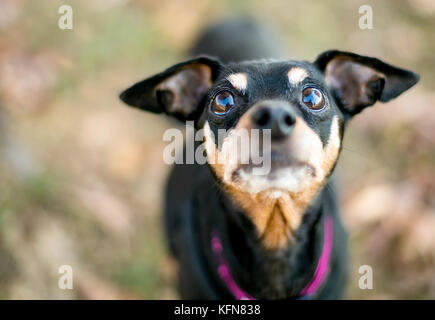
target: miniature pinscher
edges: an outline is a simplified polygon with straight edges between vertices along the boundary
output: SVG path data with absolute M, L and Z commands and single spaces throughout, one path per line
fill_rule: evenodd
M 227 21 L 208 29 L 200 38 L 192 51 L 197 57 L 177 64 L 160 73 L 135 84 L 119 95 L 126 104 L 157 114 L 163 113 L 182 121 L 194 121 L 196 130 L 202 130 L 207 164 L 175 164 L 166 189 L 165 222 L 169 245 L 179 264 L 179 285 L 181 297 L 187 299 L 338 299 L 343 296 L 347 273 L 347 235 L 340 220 L 336 193 L 331 175 L 339 157 L 345 128 L 348 121 L 365 109 L 379 102 L 385 103 L 397 97 L 418 82 L 419 77 L 416 73 L 390 65 L 376 58 L 335 50 L 323 52 L 313 62 L 275 59 L 275 45 L 257 24 L 250 21 Z M 255 165 L 216 159 L 235 142 L 235 132 L 254 129 L 270 133 L 270 170 L 264 174 L 254 174 Z M 223 140 L 217 140 L 220 129 L 225 129 L 228 133 Z

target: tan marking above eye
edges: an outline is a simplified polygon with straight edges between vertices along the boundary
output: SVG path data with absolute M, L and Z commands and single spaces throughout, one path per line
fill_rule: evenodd
M 247 75 L 244 73 L 235 73 L 228 76 L 227 79 L 232 85 L 232 86 L 240 92 L 242 92 L 246 91 L 247 87 Z
M 300 67 L 293 67 L 289 70 L 288 74 L 288 78 L 291 85 L 297 85 L 303 81 L 303 80 L 309 76 L 308 72 L 304 69 Z

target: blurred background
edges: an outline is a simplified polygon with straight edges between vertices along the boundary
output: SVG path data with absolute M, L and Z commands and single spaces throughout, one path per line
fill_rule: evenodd
M 107 298 L 176 299 L 176 265 L 167 252 L 161 225 L 163 188 L 169 168 L 162 160 L 164 130 L 175 125 L 163 117 L 144 113 L 122 105 L 117 96 L 122 89 L 187 57 L 186 52 L 202 28 L 212 22 L 234 15 L 250 15 L 277 33 L 287 58 L 312 60 L 322 51 L 334 48 L 380 57 L 390 63 L 419 72 L 422 80 L 416 87 L 387 105 L 377 104 L 354 119 L 348 128 L 338 169 L 343 219 L 350 234 L 350 276 L 346 297 L 353 299 L 435 299 L 435 58 L 435 2 L 431 0 L 362 1 L 224 0 L 146 0 L 44 1 L 0 0 L 0 299 L 103 299 Z M 74 270 L 74 290 L 59 290 L 58 267 L 69 264 Z M 73 30 L 58 29 L 59 8 L 64 3 L 73 7 Z M 373 6 L 373 30 L 359 30 L 359 7 L 366 4 Z M 361 265 L 373 266 L 373 290 L 358 289 L 359 269 Z

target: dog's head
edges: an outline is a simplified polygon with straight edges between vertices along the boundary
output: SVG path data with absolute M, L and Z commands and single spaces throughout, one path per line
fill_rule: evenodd
M 389 65 L 377 59 L 339 51 L 328 51 L 323 53 L 312 63 L 304 61 L 254 61 L 224 64 L 210 57 L 201 57 L 177 64 L 163 72 L 134 85 L 121 94 L 121 99 L 129 105 L 156 113 L 165 113 L 183 121 L 194 120 L 197 128 L 204 130 L 205 147 L 210 165 L 218 179 L 239 199 L 244 195 L 265 199 L 281 198 L 284 194 L 300 201 L 302 206 L 309 202 L 325 182 L 335 165 L 339 154 L 345 122 L 377 101 L 386 102 L 396 97 L 419 81 L 415 73 Z M 264 157 L 268 153 L 270 164 L 267 171 L 255 171 L 258 167 L 255 157 Z M 244 132 L 251 132 L 258 128 L 255 142 L 250 134 L 247 140 L 240 142 Z M 251 148 L 260 146 L 260 154 L 253 155 Z M 248 150 L 248 162 L 238 151 Z M 266 228 L 257 221 L 257 229 Z M 222 140 L 220 129 L 226 130 Z

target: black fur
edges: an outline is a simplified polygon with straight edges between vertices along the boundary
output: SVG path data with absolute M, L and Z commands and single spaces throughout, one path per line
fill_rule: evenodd
M 321 251 L 323 231 L 321 222 L 326 214 L 331 214 L 334 222 L 334 242 L 331 263 L 331 271 L 322 289 L 312 298 L 321 299 L 338 299 L 342 298 L 347 272 L 347 235 L 340 221 L 334 185 L 331 181 L 306 214 L 303 222 L 297 233 L 295 244 L 287 250 L 276 253 L 269 252 L 261 247 L 252 224 L 231 202 L 227 196 L 221 191 L 208 167 L 196 165 L 176 165 L 169 178 L 166 200 L 166 227 L 171 250 L 179 262 L 179 284 L 181 296 L 187 299 L 233 299 L 217 273 L 217 260 L 210 247 L 210 231 L 216 227 L 222 238 L 226 258 L 230 265 L 232 273 L 239 286 L 255 297 L 261 299 L 274 299 L 297 298 L 299 293 L 312 277 Z
M 220 128 L 233 128 L 242 115 L 257 102 L 266 99 L 277 99 L 287 102 L 296 113 L 317 133 L 324 145 L 329 137 L 332 118 L 338 116 L 340 123 L 340 137 L 343 133 L 345 121 L 377 101 L 386 102 L 408 89 L 419 80 L 415 73 L 394 67 L 376 59 L 334 50 L 322 53 L 314 63 L 298 61 L 258 60 L 265 58 L 278 57 L 279 53 L 263 43 L 265 38 L 260 28 L 251 22 L 235 22 L 227 21 L 205 32 L 193 52 L 197 54 L 204 53 L 218 58 L 201 57 L 178 64 L 161 73 L 136 84 L 122 93 L 120 97 L 127 104 L 156 113 L 167 113 L 181 120 L 195 120 L 199 128 L 206 119 L 215 133 Z M 326 281 L 313 298 L 326 299 L 337 299 L 342 297 L 346 278 L 347 252 L 347 237 L 340 221 L 335 189 L 331 178 L 305 212 L 302 224 L 296 232 L 293 244 L 285 249 L 274 251 L 265 249 L 260 243 L 253 224 L 231 200 L 231 195 L 224 192 L 221 183 L 205 165 L 177 165 L 173 169 L 167 185 L 165 212 L 165 224 L 171 250 L 179 262 L 179 284 L 182 298 L 191 299 L 210 299 L 233 298 L 217 273 L 217 258 L 211 249 L 211 230 L 216 229 L 222 238 L 225 258 L 238 285 L 252 296 L 263 299 L 286 299 L 297 298 L 299 293 L 312 277 L 320 255 L 323 242 L 323 220 L 327 214 L 333 219 L 334 241 L 329 275 Z M 211 82 L 209 90 L 194 101 L 194 106 L 186 112 L 170 112 L 175 92 L 170 92 L 166 98 L 156 91 L 156 87 L 172 77 L 198 64 L 210 68 L 210 79 L 205 79 L 201 72 L 195 75 L 199 79 L 204 79 L 204 84 Z M 327 105 L 322 111 L 309 110 L 300 103 L 301 91 L 308 86 L 314 86 L 324 93 Z M 217 116 L 210 111 L 210 105 L 217 93 L 224 89 L 234 94 L 237 107 L 224 116 Z M 248 75 L 248 92 L 241 93 L 234 89 L 226 78 L 230 73 L 242 72 Z M 303 67 L 310 76 L 294 88 L 289 85 L 287 74 L 291 67 Z M 328 76 L 340 80 L 349 78 L 349 83 L 339 81 L 339 85 L 329 87 Z M 365 90 L 353 91 L 346 87 L 350 82 L 359 85 Z M 328 74 L 328 64 L 337 62 L 337 69 Z M 359 68 L 365 72 L 367 77 L 360 77 Z M 363 96 L 355 96 L 355 92 L 363 92 Z M 256 59 L 256 61 L 240 62 L 247 59 Z M 244 32 L 230 32 L 239 29 Z

